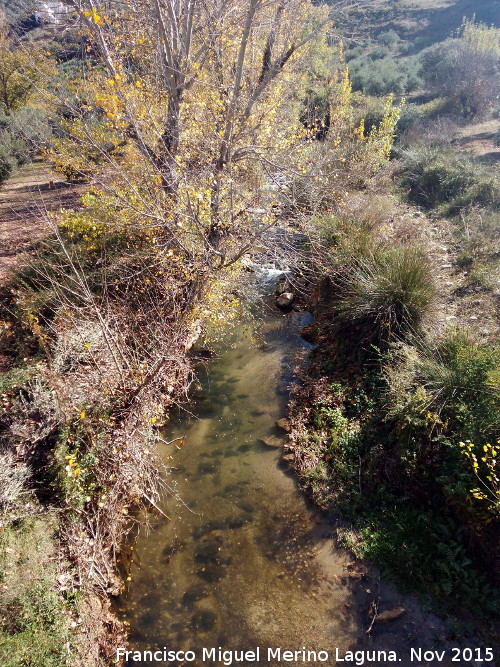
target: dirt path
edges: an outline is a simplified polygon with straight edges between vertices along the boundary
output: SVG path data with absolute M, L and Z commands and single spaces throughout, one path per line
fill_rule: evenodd
M 469 124 L 462 128 L 456 141 L 457 145 L 461 148 L 471 152 L 479 161 L 488 164 L 494 164 L 500 162 L 500 147 L 496 146 L 495 141 L 495 136 L 500 128 L 499 120 L 497 119 Z
M 86 186 L 67 183 L 52 173 L 49 166 L 40 160 L 24 167 L 0 187 L 0 282 L 3 282 L 19 261 L 21 256 L 35 247 L 36 242 L 48 234 L 49 230 L 46 220 L 46 212 L 74 206 L 78 203 L 78 198 L 85 190 Z

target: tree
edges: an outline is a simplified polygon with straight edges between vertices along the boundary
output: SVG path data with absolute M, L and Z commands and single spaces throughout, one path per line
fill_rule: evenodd
M 58 169 L 75 177 L 93 179 L 81 209 L 61 211 L 54 216 L 59 242 L 63 247 L 56 269 L 61 304 L 74 313 L 82 303 L 92 303 L 93 313 L 105 313 L 107 341 L 113 338 L 120 375 L 128 378 L 132 368 L 140 375 L 144 365 L 154 370 L 156 382 L 176 339 L 198 321 L 225 319 L 232 311 L 233 298 L 228 298 L 225 282 L 238 270 L 239 261 L 274 223 L 282 195 L 298 170 L 312 134 L 300 121 L 303 105 L 295 91 L 300 83 L 307 87 L 308 74 L 302 64 L 319 49 L 331 53 L 326 34 L 330 9 L 304 0 L 245 0 L 162 0 L 115 5 L 106 13 L 87 0 L 76 4 L 90 44 L 81 74 L 66 86 L 54 83 L 58 109 L 63 110 L 62 133 L 53 143 L 52 154 Z M 74 284 L 76 271 L 82 293 L 62 286 Z M 84 282 L 91 273 L 92 301 Z M 76 259 L 69 265 L 66 253 Z
M 137 2 L 131 7 L 109 15 L 96 8 L 93 0 L 73 1 L 73 6 L 78 9 L 107 75 L 103 77 L 97 69 L 78 90 L 79 100 L 88 102 L 72 108 L 73 121 L 68 130 L 80 155 L 85 143 L 105 161 L 117 167 L 108 147 L 126 144 L 141 172 L 153 185 L 150 218 L 161 219 L 164 236 L 196 254 L 201 246 L 224 266 L 226 258 L 225 240 L 247 234 L 250 210 L 262 198 L 263 172 L 288 162 L 300 140 L 298 111 L 291 84 L 301 76 L 296 65 L 316 40 L 325 42 L 324 29 L 329 22 L 329 9 L 301 1 L 249 0 L 241 5 L 233 0 L 202 2 L 198 0 L 156 0 L 152 3 Z M 180 240 L 182 226 L 189 230 L 190 241 Z M 227 261 L 234 262 L 246 242 Z M 107 120 L 100 128 L 99 117 L 104 114 Z M 127 183 L 135 183 L 128 173 Z
M 49 60 L 39 47 L 32 47 L 29 51 L 24 47 L 13 45 L 4 33 L 0 34 L 0 106 L 7 115 L 27 104 L 32 96 L 37 92 L 37 85 L 46 80 L 49 75 L 53 73 L 53 67 Z
M 398 33 L 393 29 L 388 29 L 390 30 L 379 33 L 377 40 L 383 45 L 387 47 L 394 45 L 399 39 Z

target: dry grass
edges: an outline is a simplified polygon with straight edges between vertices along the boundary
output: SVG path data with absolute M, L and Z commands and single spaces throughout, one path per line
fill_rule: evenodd
M 334 278 L 336 285 L 336 293 L 333 304 L 340 330 L 348 333 L 350 342 L 355 341 L 363 345 L 373 344 L 385 347 L 391 342 L 419 334 L 433 318 L 436 296 L 436 289 L 428 258 L 420 249 L 402 247 L 389 250 L 380 250 L 371 257 L 355 258 L 351 267 Z
M 32 510 L 29 502 L 30 496 L 28 489 L 28 481 L 30 477 L 30 472 L 27 466 L 22 463 L 17 463 L 14 455 L 11 451 L 0 455 L 0 520 L 2 527 L 14 521 L 17 521 L 27 513 L 29 514 Z

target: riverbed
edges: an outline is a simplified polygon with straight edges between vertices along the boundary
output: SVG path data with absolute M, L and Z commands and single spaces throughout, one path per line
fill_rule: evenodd
M 327 661 L 312 661 L 311 654 L 286 661 L 288 665 L 335 664 L 335 656 L 345 656 L 348 650 L 393 650 L 400 665 L 410 665 L 410 646 L 434 641 L 441 630 L 436 619 L 425 614 L 413 603 L 404 618 L 376 629 L 372 637 L 365 633 L 370 624 L 369 607 L 375 598 L 386 608 L 408 603 L 392 587 L 380 583 L 376 573 L 361 566 L 332 540 L 330 524 L 307 502 L 283 456 L 283 447 L 269 445 L 285 444 L 284 434 L 274 424 L 284 413 L 295 366 L 308 354 L 309 346 L 300 336 L 300 330 L 309 320 L 308 314 L 278 312 L 270 299 L 263 299 L 261 322 L 240 323 L 205 369 L 200 370 L 199 383 L 189 407 L 174 414 L 163 436 L 166 442 L 159 451 L 170 469 L 167 482 L 176 490 L 161 506 L 166 516 L 153 517 L 149 531 L 142 531 L 135 547 L 127 589 L 119 602 L 130 628 L 130 650 L 155 650 L 192 651 L 195 659 L 186 664 L 220 665 L 217 652 L 209 655 L 205 650 L 260 651 L 258 662 L 251 660 L 252 652 L 235 664 L 282 664 L 270 650 L 327 652 Z M 175 659 L 159 663 L 173 666 L 182 662 Z

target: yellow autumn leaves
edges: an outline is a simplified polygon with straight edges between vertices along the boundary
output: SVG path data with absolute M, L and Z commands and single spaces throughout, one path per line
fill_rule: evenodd
M 83 12 L 84 16 L 85 16 L 90 19 L 93 24 L 100 26 L 104 26 L 105 22 L 102 16 L 98 13 L 97 9 L 93 7 L 92 10 Z
M 65 457 L 67 463 L 65 467 L 68 477 L 78 477 L 82 471 L 77 462 L 76 454 L 72 454 Z
M 463 455 L 469 459 L 474 473 L 480 483 L 479 487 L 471 489 L 470 492 L 476 500 L 486 501 L 490 510 L 496 514 L 500 514 L 500 480 L 497 467 L 497 456 L 499 449 L 494 445 L 487 443 L 481 449 L 469 441 L 459 443 Z M 500 440 L 498 440 L 496 445 L 500 445 Z

